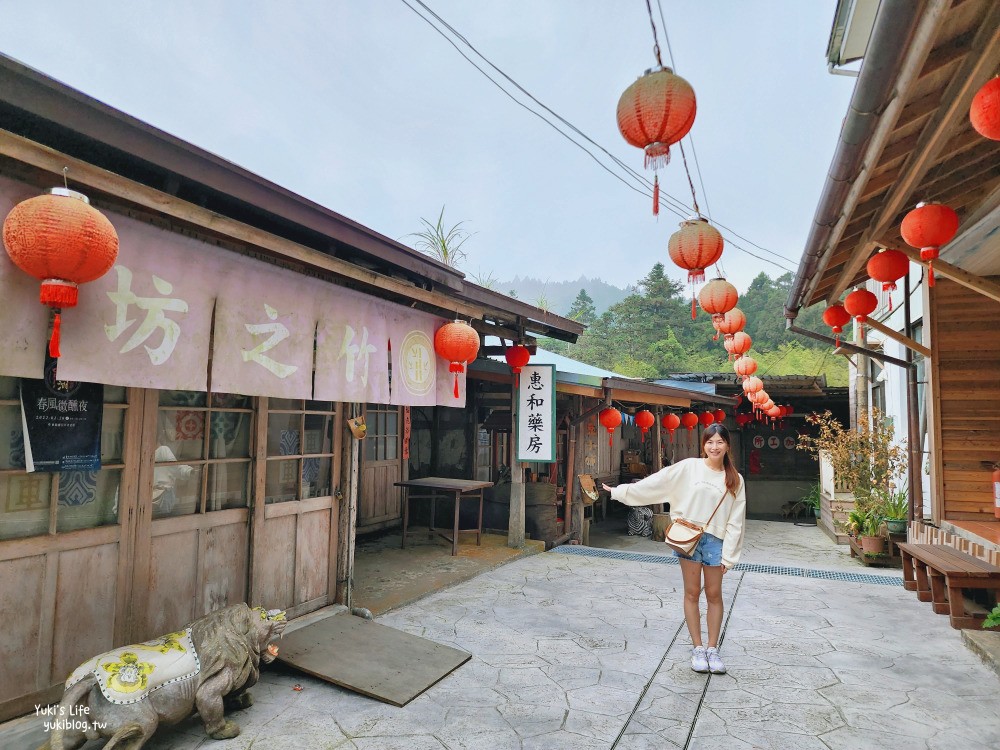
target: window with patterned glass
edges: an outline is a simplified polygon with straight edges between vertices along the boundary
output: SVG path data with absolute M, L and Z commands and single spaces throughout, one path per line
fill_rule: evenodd
M 334 424 L 336 413 L 335 402 L 270 398 L 268 402 L 267 425 L 267 458 L 265 492 L 265 502 L 270 503 L 286 502 L 330 495 L 334 444 Z
M 120 387 L 104 386 L 101 437 L 101 467 L 100 471 L 25 472 L 25 453 L 20 398 L 20 378 L 0 377 L 0 539 L 11 539 L 118 524 L 118 491 L 124 466 L 123 461 L 125 419 L 128 407 L 126 390 Z
M 400 428 L 399 408 L 395 406 L 368 404 L 365 411 L 365 418 L 367 430 L 364 442 L 365 457 L 366 461 L 388 461 L 397 459 L 398 451 Z
M 157 444 L 154 457 L 152 500 L 154 518 L 209 512 L 247 506 L 249 498 L 251 455 L 251 439 L 254 413 L 251 397 L 233 394 L 170 390 L 159 392 L 159 404 L 157 416 Z

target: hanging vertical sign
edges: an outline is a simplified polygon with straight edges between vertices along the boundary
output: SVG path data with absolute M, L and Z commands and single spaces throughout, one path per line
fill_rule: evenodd
M 24 441 L 24 459 L 27 472 L 99 471 L 101 467 L 100 448 L 103 409 L 103 385 L 57 379 L 56 360 L 45 354 L 44 378 L 40 380 L 22 379 L 20 387 Z
M 516 440 L 518 461 L 552 463 L 556 461 L 555 365 L 527 365 L 521 371 L 517 389 L 517 403 Z

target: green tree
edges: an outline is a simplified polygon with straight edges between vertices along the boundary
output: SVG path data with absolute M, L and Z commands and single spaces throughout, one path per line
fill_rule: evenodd
M 588 294 L 585 289 L 581 289 L 569 310 L 567 317 L 580 323 L 588 327 L 593 324 L 597 317 L 593 300 Z
M 436 224 L 432 224 L 424 218 L 420 220 L 424 226 L 424 230 L 407 235 L 418 238 L 415 244 L 416 248 L 451 267 L 456 268 L 466 259 L 466 253 L 461 249 L 471 234 L 461 227 L 466 222 L 462 221 L 449 228 L 444 227 L 443 216 L 445 207 L 443 206 Z

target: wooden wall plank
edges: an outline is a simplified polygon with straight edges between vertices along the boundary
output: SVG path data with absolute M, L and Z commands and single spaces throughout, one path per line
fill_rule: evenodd
M 140 628 L 136 637 L 137 641 L 149 639 L 180 628 L 198 616 L 195 608 L 198 572 L 199 531 L 194 530 L 153 537 L 150 544 L 148 594 L 145 607 L 135 615 Z
M 46 555 L 0 562 L 0 612 L 9 613 L 18 612 L 18 617 L 4 617 L 4 632 L 0 642 L 0 662 L 3 666 L 4 679 L 0 681 L 0 705 L 36 689 L 36 665 L 39 648 L 38 636 L 42 618 L 42 610 L 51 606 L 52 602 L 38 595 L 44 590 L 46 567 Z
M 292 606 L 294 601 L 295 550 L 296 540 L 297 515 L 288 515 L 266 520 L 261 535 L 255 573 L 255 599 L 251 604 L 269 609 L 275 608 L 286 609 Z
M 46 604 L 55 608 L 55 615 L 52 641 L 51 678 L 52 684 L 62 682 L 75 667 L 95 655 L 108 650 L 114 646 L 114 619 L 118 562 L 118 544 L 61 552 L 59 562 L 55 601 Z
M 329 558 L 331 551 L 329 546 L 330 538 L 330 510 L 299 514 L 298 531 L 296 548 L 295 603 L 299 604 L 320 597 L 324 597 L 328 589 Z
M 246 522 L 212 527 L 201 531 L 202 549 L 200 608 L 199 617 L 230 605 L 246 601 L 248 589 L 249 530 Z

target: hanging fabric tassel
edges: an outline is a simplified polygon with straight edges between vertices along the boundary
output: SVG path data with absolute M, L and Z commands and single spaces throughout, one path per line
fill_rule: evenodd
M 653 202 L 653 212 L 654 216 L 659 216 L 659 202 L 660 190 L 658 180 L 658 175 L 654 175 Z
M 458 374 L 456 372 L 454 379 L 454 396 L 456 399 L 460 398 Z
M 56 307 L 52 335 L 49 342 L 49 355 L 53 358 L 57 359 L 61 356 L 60 349 L 60 338 L 61 318 L 60 309 Z
M 692 285 L 692 291 L 691 314 L 691 319 L 696 321 L 696 310 L 694 292 Z
M 888 307 L 890 314 L 893 310 L 893 303 L 892 301 L 891 290 L 888 295 L 889 306 Z
M 928 262 L 928 287 L 935 287 L 935 280 L 933 266 L 932 262 Z

